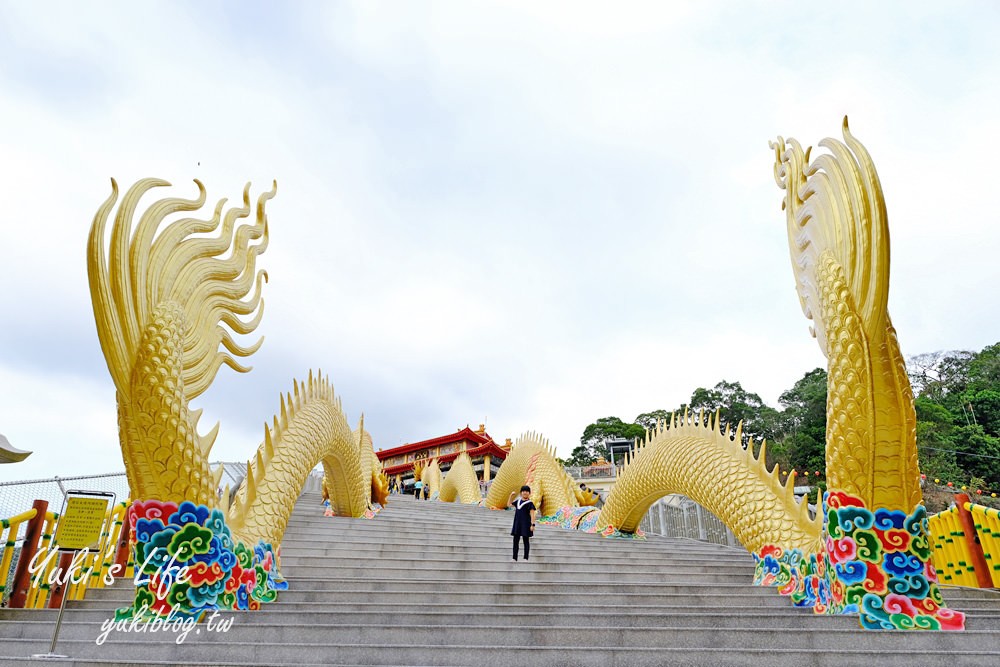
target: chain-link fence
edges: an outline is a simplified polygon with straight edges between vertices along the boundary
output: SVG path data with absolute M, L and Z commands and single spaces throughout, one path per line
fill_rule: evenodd
M 640 524 L 640 528 L 648 534 L 659 535 L 670 537 L 684 537 L 732 547 L 741 548 L 740 543 L 720 519 L 713 514 L 685 496 L 673 494 L 664 497 L 652 505 Z
M 125 472 L 93 475 L 58 477 L 6 482 L 0 482 L 0 518 L 7 518 L 30 509 L 35 499 L 44 500 L 49 503 L 48 511 L 60 512 L 67 490 L 114 491 L 119 502 L 126 500 L 129 496 L 129 487 Z M 246 462 L 216 462 L 209 465 L 214 469 L 219 465 L 223 465 L 223 474 L 219 485 L 220 491 L 228 485 L 231 489 L 235 489 L 246 474 Z M 26 522 L 21 526 L 17 536 L 9 538 L 18 542 L 22 539 L 27 526 Z

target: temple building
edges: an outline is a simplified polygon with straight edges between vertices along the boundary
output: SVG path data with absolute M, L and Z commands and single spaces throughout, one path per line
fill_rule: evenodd
M 496 444 L 485 430 L 485 425 L 480 424 L 478 430 L 472 430 L 467 426 L 454 433 L 396 447 L 391 449 L 377 451 L 376 455 L 382 463 L 384 473 L 392 480 L 400 481 L 404 486 L 412 487 L 414 461 L 423 460 L 425 465 L 436 457 L 442 472 L 446 474 L 454 460 L 463 452 L 467 452 L 471 458 L 478 477 L 488 483 L 494 476 L 510 451 L 511 442 L 508 438 L 503 446 Z

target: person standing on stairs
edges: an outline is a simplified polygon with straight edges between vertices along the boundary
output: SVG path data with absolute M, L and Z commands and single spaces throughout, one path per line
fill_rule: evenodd
M 525 485 L 520 488 L 520 496 L 515 501 L 516 492 L 511 492 L 506 506 L 510 507 L 513 503 L 515 514 L 511 534 L 513 538 L 513 560 L 518 561 L 519 541 L 523 539 L 524 547 L 524 561 L 529 560 L 529 541 L 535 527 L 536 509 L 530 498 L 530 487 Z

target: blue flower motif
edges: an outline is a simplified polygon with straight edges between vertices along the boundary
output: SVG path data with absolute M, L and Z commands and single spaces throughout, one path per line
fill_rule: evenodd
M 197 606 L 216 605 L 218 596 L 224 592 L 226 579 L 222 579 L 214 583 L 205 583 L 200 586 L 189 589 L 188 596 L 192 605 Z
M 856 560 L 836 564 L 835 569 L 838 578 L 847 585 L 859 583 L 865 580 L 867 576 L 867 566 L 863 562 Z
M 261 539 L 254 548 L 255 562 L 263 561 L 266 557 L 268 552 L 273 552 L 273 549 L 271 545 L 266 543 Z
M 234 568 L 238 561 L 236 556 L 231 550 L 222 550 L 219 556 L 218 562 L 221 568 L 226 572 L 230 572 Z
M 195 523 L 200 526 L 204 526 L 210 514 L 210 510 L 207 506 L 194 503 L 190 501 L 183 501 L 179 506 L 177 511 L 169 517 L 169 522 L 175 525 L 182 526 L 189 523 Z
M 904 523 L 905 529 L 912 535 L 926 534 L 927 530 L 927 515 L 925 507 L 922 504 L 917 506 L 912 514 L 908 517 Z
M 921 573 L 924 568 L 923 563 L 915 556 L 900 552 L 890 552 L 885 554 L 883 561 L 883 566 L 886 572 L 894 576 L 907 575 Z
M 139 518 L 136 523 L 135 532 L 136 540 L 140 542 L 148 542 L 153 535 L 163 530 L 165 527 L 164 523 L 158 518 L 153 519 Z
M 896 628 L 890 619 L 890 615 L 884 610 L 884 601 L 877 595 L 869 593 L 862 598 L 862 610 L 859 617 L 862 627 L 869 629 L 879 629 L 892 630 Z
M 249 594 L 246 585 L 241 585 L 236 589 L 237 604 L 236 608 L 242 610 L 247 610 L 249 607 Z
M 922 599 L 927 597 L 930 591 L 930 584 L 926 577 L 921 574 L 890 578 L 887 584 L 887 588 L 890 592 L 909 597 L 913 599 Z
M 878 508 L 875 513 L 875 519 L 874 526 L 879 530 L 885 531 L 891 529 L 902 529 L 907 518 L 906 513 L 900 510 L 889 510 L 882 508 Z
M 205 523 L 205 527 L 209 528 L 216 536 L 224 535 L 228 538 L 231 534 L 230 530 L 226 523 L 224 515 L 222 511 L 218 509 L 213 509 Z
M 209 544 L 209 549 L 207 553 L 203 554 L 195 554 L 192 559 L 195 562 L 204 562 L 210 564 L 219 561 L 224 550 L 223 549 L 221 542 L 217 536 L 213 536 Z
M 771 555 L 766 555 L 763 560 L 764 573 L 767 573 L 777 575 L 780 571 L 780 565 L 778 561 Z
M 166 526 L 164 529 L 152 535 L 142 550 L 142 563 L 136 566 L 146 565 L 141 570 L 148 574 L 155 574 L 159 569 L 167 564 L 171 557 L 168 551 L 168 547 L 174 535 L 179 530 L 174 526 Z
M 849 534 L 857 529 L 868 529 L 872 527 L 874 520 L 874 515 L 867 509 L 860 507 L 849 506 L 838 509 L 838 520 L 841 527 L 845 532 Z

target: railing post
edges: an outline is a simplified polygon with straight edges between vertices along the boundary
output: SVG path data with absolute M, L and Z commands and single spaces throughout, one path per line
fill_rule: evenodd
M 131 532 L 131 528 L 126 511 L 120 531 L 115 556 L 114 563 L 121 566 L 116 571 L 118 577 L 124 577 L 127 567 L 130 554 L 129 544 Z
M 62 604 L 63 598 L 68 592 L 67 590 L 70 584 L 70 577 L 69 572 L 72 562 L 75 553 L 67 551 L 60 554 L 57 571 L 64 580 L 58 581 L 50 591 L 49 600 L 47 607 L 51 609 L 58 609 Z
M 660 528 L 660 534 L 666 537 L 667 533 L 665 516 L 663 503 L 657 500 L 657 505 L 659 518 Z
M 707 534 L 704 523 L 703 514 L 703 509 L 700 504 L 696 504 L 696 513 L 698 526 L 699 536 L 699 540 L 707 541 Z
M 43 528 L 48 507 L 48 501 L 35 499 L 32 507 L 36 510 L 36 514 L 28 523 L 25 536 L 19 557 L 15 573 L 14 582 L 9 602 L 10 608 L 24 608 L 31 583 L 31 574 L 29 570 L 29 565 L 35 554 L 38 547 Z
M 958 493 L 955 497 L 958 518 L 962 527 L 972 562 L 970 564 L 973 568 L 977 582 L 978 588 L 992 588 L 992 577 L 980 543 L 973 518 L 966 505 L 972 501 L 966 493 Z

